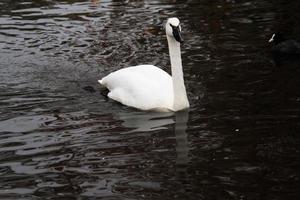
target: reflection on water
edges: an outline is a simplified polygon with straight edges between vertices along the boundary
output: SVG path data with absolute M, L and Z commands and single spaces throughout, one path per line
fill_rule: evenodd
M 188 137 L 186 132 L 188 119 L 188 113 L 187 111 L 183 111 L 181 112 L 177 112 L 175 115 L 175 131 L 174 129 L 176 140 L 176 149 L 177 155 L 176 164 L 178 167 L 183 166 L 187 166 L 189 162 L 188 153 Z
M 282 63 L 279 69 L 268 54 L 267 40 L 278 26 L 296 38 L 299 28 L 295 23 L 298 16 L 296 1 L 292 3 L 260 1 L 176 1 L 172 0 L 138 1 L 120 1 L 110 0 L 38 1 L 23 0 L 19 1 L 0 1 L 0 199 L 11 199 L 172 199 L 299 199 L 299 125 L 300 104 L 299 93 L 299 71 L 296 63 Z M 178 16 L 182 22 L 185 43 L 182 47 L 182 54 L 186 86 L 191 106 L 189 112 L 163 113 L 143 112 L 123 106 L 102 96 L 96 80 L 110 72 L 126 66 L 141 64 L 155 64 L 170 73 L 167 44 L 162 24 L 169 16 Z
M 176 161 L 176 179 L 180 180 L 184 180 L 188 181 L 188 173 L 187 169 L 189 165 L 189 149 L 188 136 L 186 132 L 188 119 L 189 115 L 188 111 L 184 111 L 180 112 L 175 113 L 175 129 L 174 131 L 176 139 L 176 152 L 177 156 Z
M 124 121 L 123 125 L 126 127 L 130 127 L 134 129 L 129 132 L 146 132 L 163 129 L 167 129 L 164 126 L 169 125 L 174 123 L 174 121 L 171 117 L 175 114 L 173 113 L 154 113 L 150 112 L 152 113 L 140 113 L 136 115 L 128 114 L 119 116 L 122 121 Z

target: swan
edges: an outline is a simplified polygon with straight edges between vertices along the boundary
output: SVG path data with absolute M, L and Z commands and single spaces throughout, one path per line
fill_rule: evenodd
M 141 65 L 124 68 L 111 73 L 100 80 L 97 81 L 109 90 L 108 97 L 127 106 L 136 108 L 142 110 L 151 110 L 165 112 L 175 112 L 189 108 L 189 103 L 184 82 L 181 55 L 180 45 L 183 41 L 181 34 L 181 28 L 179 19 L 175 17 L 168 19 L 165 25 L 166 36 L 168 43 L 172 76 L 163 70 L 153 65 Z

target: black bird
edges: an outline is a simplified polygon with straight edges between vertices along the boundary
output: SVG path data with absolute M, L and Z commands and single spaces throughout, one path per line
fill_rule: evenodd
M 271 38 L 270 37 L 269 43 L 273 43 L 273 45 L 271 49 L 273 56 L 300 56 L 300 43 L 294 40 L 290 39 L 287 40 L 281 33 L 274 33 Z

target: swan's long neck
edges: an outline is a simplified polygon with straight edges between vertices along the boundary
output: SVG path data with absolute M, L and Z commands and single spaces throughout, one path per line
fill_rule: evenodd
M 174 95 L 173 106 L 173 110 L 176 111 L 182 110 L 189 107 L 189 102 L 187 96 L 184 82 L 182 65 L 181 56 L 180 43 L 175 40 L 174 38 L 167 35 L 169 50 L 171 65 L 172 76 L 173 82 L 173 91 Z

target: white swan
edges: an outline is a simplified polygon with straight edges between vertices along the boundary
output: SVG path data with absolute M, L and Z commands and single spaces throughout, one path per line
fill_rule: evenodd
M 180 32 L 181 32 L 181 28 L 179 19 L 174 17 L 167 20 L 165 27 L 169 50 L 171 65 L 172 76 L 158 67 L 151 65 L 141 65 L 125 68 L 112 73 L 99 80 L 98 82 L 109 90 L 108 97 L 125 105 L 139 109 L 144 110 L 169 111 L 177 111 L 189 108 L 189 103 L 186 92 L 183 76 L 182 63 L 181 58 L 180 43 L 183 42 Z

